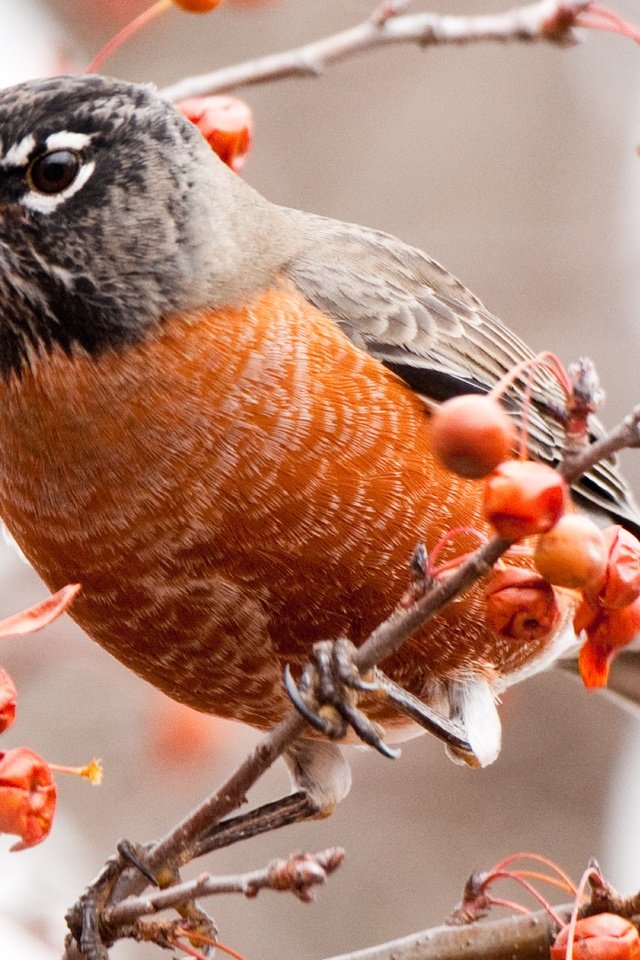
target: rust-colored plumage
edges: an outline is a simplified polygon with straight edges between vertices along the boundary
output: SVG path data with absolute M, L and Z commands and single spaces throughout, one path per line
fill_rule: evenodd
M 20 381 L 0 387 L 0 430 L 6 455 L 0 460 L 0 511 L 24 551 L 52 589 L 78 579 L 84 586 L 73 612 L 87 632 L 139 674 L 187 704 L 261 726 L 276 722 L 286 705 L 281 679 L 284 663 L 303 664 L 314 641 L 346 635 L 358 643 L 388 614 L 407 586 L 409 562 L 418 538 L 433 546 L 444 532 L 463 525 L 481 526 L 478 485 L 447 474 L 429 452 L 429 409 L 395 376 L 347 341 L 332 322 L 293 291 L 283 288 L 267 292 L 246 308 L 172 319 L 149 342 L 99 358 L 57 355 L 35 363 Z M 464 676 L 477 670 L 505 674 L 523 665 L 536 651 L 522 647 L 500 650 L 485 627 L 476 594 L 456 603 L 403 648 L 390 667 L 393 677 L 419 696 L 432 677 Z
M 93 76 L 36 81 L 0 94 L 0 512 L 15 539 L 51 589 L 76 580 L 84 587 L 71 613 L 94 640 L 171 696 L 197 708 L 263 727 L 273 725 L 289 705 L 282 684 L 283 666 L 301 667 L 315 642 L 345 636 L 358 644 L 394 607 L 407 588 L 410 559 L 419 540 L 431 550 L 443 534 L 462 525 L 485 529 L 480 513 L 481 485 L 444 472 L 430 451 L 430 404 L 458 392 L 486 392 L 513 364 L 531 356 L 529 349 L 446 270 L 420 251 L 376 231 L 272 205 L 215 158 L 196 129 L 149 88 Z M 572 599 L 562 595 L 558 629 L 524 643 L 500 638 L 486 627 L 478 588 L 451 604 L 384 666 L 394 680 L 461 722 L 469 741 L 468 759 L 489 764 L 499 751 L 501 733 L 494 700 L 507 685 L 547 665 L 575 639 L 568 625 Z M 328 810 L 347 792 L 349 779 L 335 747 L 305 741 L 288 752 L 296 781 L 312 792 L 318 809 Z M 563 398 L 552 379 L 542 377 L 533 387 L 528 415 L 531 454 L 547 462 L 558 457 L 563 436 L 553 413 Z M 613 464 L 596 467 L 577 491 L 584 501 L 638 530 L 637 508 Z M 409 722 L 385 700 L 371 697 L 366 710 L 400 737 Z M 449 556 L 476 546 L 476 538 L 462 536 L 447 550 Z M 517 413 L 521 396 L 515 386 L 507 401 Z

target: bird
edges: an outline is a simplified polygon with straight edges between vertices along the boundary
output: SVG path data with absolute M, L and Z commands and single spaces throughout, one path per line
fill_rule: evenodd
M 454 476 L 441 466 L 430 447 L 431 422 L 436 404 L 459 393 L 485 393 L 515 364 L 534 354 L 439 262 L 382 232 L 272 204 L 220 161 L 191 123 L 152 86 L 97 76 L 65 76 L 32 81 L 0 90 L 0 517 L 50 590 L 77 581 L 83 588 L 70 613 L 92 639 L 168 696 L 199 710 L 268 730 L 291 710 L 282 670 L 300 671 L 317 644 L 341 640 L 358 646 L 404 597 L 417 541 L 431 549 L 449 530 L 469 526 L 484 530 L 479 482 Z M 427 705 L 443 706 L 443 721 L 459 719 L 467 745 L 457 758 L 483 767 L 497 758 L 502 737 L 496 702 L 504 688 L 551 664 L 574 643 L 571 600 L 563 597 L 561 625 L 534 643 L 501 643 L 483 621 L 480 586 L 442 610 L 383 665 L 390 682 Z M 348 792 L 351 774 L 338 744 L 308 734 L 291 746 L 286 757 L 292 776 L 319 815 L 329 813 Z M 573 491 L 585 508 L 639 532 L 640 516 L 628 486 L 612 461 L 593 467 Z M 562 455 L 561 394 L 552 376 L 541 375 L 531 389 L 528 427 L 531 456 L 553 463 Z M 415 726 L 389 697 L 364 696 L 367 715 L 393 743 L 415 734 Z M 517 384 L 505 397 L 517 416 Z M 455 550 L 476 546 L 462 536 Z

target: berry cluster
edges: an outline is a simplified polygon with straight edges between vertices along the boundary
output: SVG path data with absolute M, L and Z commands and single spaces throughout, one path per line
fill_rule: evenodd
M 578 662 L 583 682 L 589 688 L 605 686 L 612 657 L 640 632 L 640 543 L 632 534 L 616 525 L 601 530 L 586 516 L 576 512 L 563 476 L 552 467 L 524 458 L 513 458 L 517 439 L 515 426 L 494 396 L 463 395 L 443 403 L 432 416 L 432 443 L 434 454 L 446 468 L 465 478 L 484 479 L 483 516 L 499 536 L 514 543 L 535 535 L 535 545 L 524 553 L 531 557 L 533 569 L 511 566 L 496 571 L 485 594 L 485 616 L 488 624 L 499 636 L 525 642 L 552 633 L 561 619 L 554 586 L 579 592 L 574 627 L 577 635 L 586 634 Z

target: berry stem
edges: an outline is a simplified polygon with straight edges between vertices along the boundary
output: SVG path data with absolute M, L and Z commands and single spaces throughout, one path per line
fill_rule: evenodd
M 149 8 L 142 12 L 131 21 L 114 36 L 107 43 L 98 53 L 84 71 L 88 74 L 96 73 L 105 61 L 130 37 L 172 5 L 172 0 L 156 0 Z
M 566 960 L 573 960 L 573 947 L 575 940 L 576 927 L 581 900 L 584 894 L 587 883 L 593 878 L 594 884 L 598 882 L 602 885 L 602 878 L 599 872 L 592 863 L 585 870 L 576 889 L 574 903 L 568 926 Z
M 445 571 L 453 566 L 459 565 L 470 553 L 468 552 L 436 567 L 435 561 L 442 552 L 446 545 L 459 535 L 464 534 L 470 535 L 476 538 L 481 545 L 487 543 L 487 537 L 480 531 L 472 526 L 459 526 L 448 531 L 438 540 L 430 554 L 429 559 L 428 575 L 434 576 Z
M 543 895 L 538 892 L 532 884 L 528 883 L 526 879 L 517 873 L 506 870 L 507 871 L 495 871 L 487 879 L 492 881 L 496 879 L 511 879 L 518 883 L 543 907 L 561 929 L 564 925 L 564 921 L 549 903 Z
M 185 930 L 180 928 L 176 928 L 176 935 L 182 938 L 186 937 L 192 939 L 196 938 L 208 946 L 211 946 L 225 953 L 236 960 L 247 960 L 244 956 L 231 948 L 225 945 L 218 940 L 207 936 L 203 933 Z M 176 945 L 183 949 L 182 945 L 177 944 Z
M 487 903 L 495 907 L 501 907 L 526 915 L 530 915 L 532 911 L 523 905 L 518 903 L 518 902 L 502 898 L 496 898 L 492 896 L 487 896 Z
M 531 860 L 542 865 L 547 867 L 555 872 L 565 885 L 565 888 L 573 894 L 576 894 L 576 888 L 567 873 L 553 861 L 546 857 L 540 854 L 525 851 L 509 855 L 493 867 L 492 873 L 504 870 L 512 864 L 520 860 Z
M 640 43 L 640 29 L 625 21 L 614 12 L 605 7 L 601 7 L 595 4 L 590 4 L 584 12 L 578 14 L 575 20 L 575 24 L 582 27 L 622 35 Z
M 525 385 L 519 436 L 518 458 L 524 460 L 528 455 L 527 443 L 528 429 L 528 412 L 530 408 L 532 390 L 535 378 L 540 369 L 546 369 L 557 381 L 567 400 L 572 396 L 572 389 L 567 373 L 562 363 L 556 355 L 548 351 L 544 351 L 533 357 L 520 362 L 508 371 L 494 386 L 487 395 L 493 399 L 498 400 L 518 377 L 522 376 L 525 381 Z

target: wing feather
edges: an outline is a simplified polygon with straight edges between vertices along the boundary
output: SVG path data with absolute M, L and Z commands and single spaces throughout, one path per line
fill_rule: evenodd
M 514 365 L 533 356 L 527 345 L 487 310 L 476 296 L 438 263 L 420 251 L 382 232 L 290 210 L 306 240 L 297 256 L 285 265 L 284 272 L 311 303 L 333 318 L 352 342 L 378 359 L 426 399 L 440 401 L 463 392 L 486 392 Z M 554 464 L 561 456 L 563 437 L 561 414 L 565 399 L 554 376 L 543 370 L 535 377 L 529 414 L 529 443 L 532 456 Z M 613 461 L 599 463 L 574 486 L 579 499 L 640 535 L 640 514 L 631 493 Z M 520 416 L 526 383 L 520 378 L 505 395 L 505 405 L 516 418 Z M 594 437 L 602 433 L 598 422 L 593 420 Z

